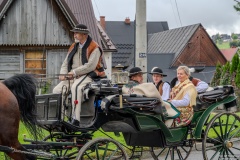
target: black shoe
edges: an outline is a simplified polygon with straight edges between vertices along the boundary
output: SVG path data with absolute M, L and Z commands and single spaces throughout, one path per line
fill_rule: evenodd
M 78 120 L 74 119 L 72 119 L 71 124 L 79 127 L 80 123 Z

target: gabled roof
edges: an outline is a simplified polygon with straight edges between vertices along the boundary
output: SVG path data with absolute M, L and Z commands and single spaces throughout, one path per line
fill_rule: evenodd
M 221 49 L 221 51 L 227 60 L 227 61 L 231 61 L 234 55 L 237 53 L 238 49 L 239 48 L 231 48 L 227 49 Z
M 99 33 L 101 37 L 102 47 L 105 51 L 112 52 L 117 52 L 117 50 L 111 39 L 110 39 L 108 35 L 97 20 L 96 21 L 97 25 L 99 32 Z
M 153 34 L 150 39 L 148 45 L 148 53 L 153 53 L 164 54 L 162 53 L 170 54 L 174 54 L 173 58 L 172 63 L 169 67 L 178 66 L 182 64 L 193 66 L 197 66 L 201 65 L 208 66 L 215 66 L 217 62 L 224 64 L 226 63 L 226 59 L 216 45 L 212 40 L 204 28 L 201 24 L 196 24 L 174 29 L 169 30 Z
M 88 27 L 90 31 L 90 34 L 95 41 L 97 41 L 98 44 L 101 45 L 100 34 L 99 36 L 98 28 L 96 24 L 96 20 L 93 9 L 91 0 L 55 0 L 55 1 L 61 10 L 68 22 L 71 27 L 71 28 L 80 23 L 86 24 Z M 10 5 L 17 0 L 0 0 L 0 22 L 4 15 L 7 11 Z
M 160 32 L 153 34 L 149 41 L 148 46 L 148 53 L 175 53 L 174 58 L 175 59 L 181 52 L 183 50 L 185 46 L 193 35 L 194 33 L 201 24 L 196 24 L 192 25 L 183 27 Z
M 112 65 L 113 67 L 117 65 L 117 64 L 121 64 L 126 67 L 126 66 L 130 66 L 131 64 L 134 60 L 135 40 L 135 26 L 134 21 L 130 21 L 130 23 L 126 23 L 123 21 L 106 21 L 105 24 L 105 29 L 111 39 L 116 46 L 117 48 L 117 53 L 114 53 L 112 59 Z M 147 22 L 147 34 L 150 35 L 154 33 L 164 31 L 169 29 L 168 27 L 168 23 L 166 22 Z
M 0 0 L 0 21 L 4 15 L 4 14 L 7 10 L 11 4 L 13 0 Z

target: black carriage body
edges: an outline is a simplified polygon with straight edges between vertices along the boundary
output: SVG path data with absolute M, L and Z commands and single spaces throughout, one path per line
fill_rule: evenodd
M 61 113 L 62 95 L 60 94 L 45 94 L 43 95 L 36 95 L 36 100 L 37 110 L 38 122 L 43 125 L 49 125 L 54 126 L 59 124 L 61 117 Z

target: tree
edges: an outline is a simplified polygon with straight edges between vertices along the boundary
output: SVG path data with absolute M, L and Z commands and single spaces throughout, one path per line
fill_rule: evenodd
M 235 0 L 237 3 L 237 4 L 233 6 L 234 8 L 237 12 L 240 12 L 240 2 L 239 2 Z
M 238 35 L 237 35 L 233 33 L 232 33 L 231 37 L 233 40 L 237 40 L 238 39 Z
M 233 57 L 231 65 L 230 73 L 233 74 L 233 72 L 236 72 L 237 70 L 238 65 L 239 61 L 239 56 L 237 52 Z
M 230 64 L 228 61 L 223 67 L 223 68 L 220 81 L 220 85 L 228 85 L 230 82 Z
M 213 78 L 210 83 L 211 86 L 219 86 L 220 85 L 220 81 L 222 70 L 222 65 L 218 62 L 216 66 L 216 70 L 214 74 Z
M 235 83 L 238 88 L 240 88 L 240 63 L 238 63 L 237 72 L 236 76 Z
M 237 47 L 239 43 L 237 40 L 234 40 L 230 42 L 230 47 L 233 48 Z

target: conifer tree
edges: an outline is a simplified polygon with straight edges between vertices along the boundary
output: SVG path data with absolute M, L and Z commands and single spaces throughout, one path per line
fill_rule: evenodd
M 222 71 L 222 67 L 220 63 L 218 62 L 216 65 L 216 70 L 214 74 L 213 79 L 211 81 L 210 85 L 214 87 L 215 86 L 221 85 L 220 84 L 221 75 Z
M 230 73 L 233 74 L 233 72 L 236 72 L 238 67 L 239 60 L 239 56 L 237 52 L 233 57 L 231 63 L 232 61 L 231 66 Z
M 237 72 L 235 80 L 236 87 L 239 88 L 240 88 L 240 63 L 238 63 Z
M 220 81 L 220 85 L 228 85 L 229 84 L 230 72 L 230 64 L 228 61 L 223 67 L 223 68 Z

